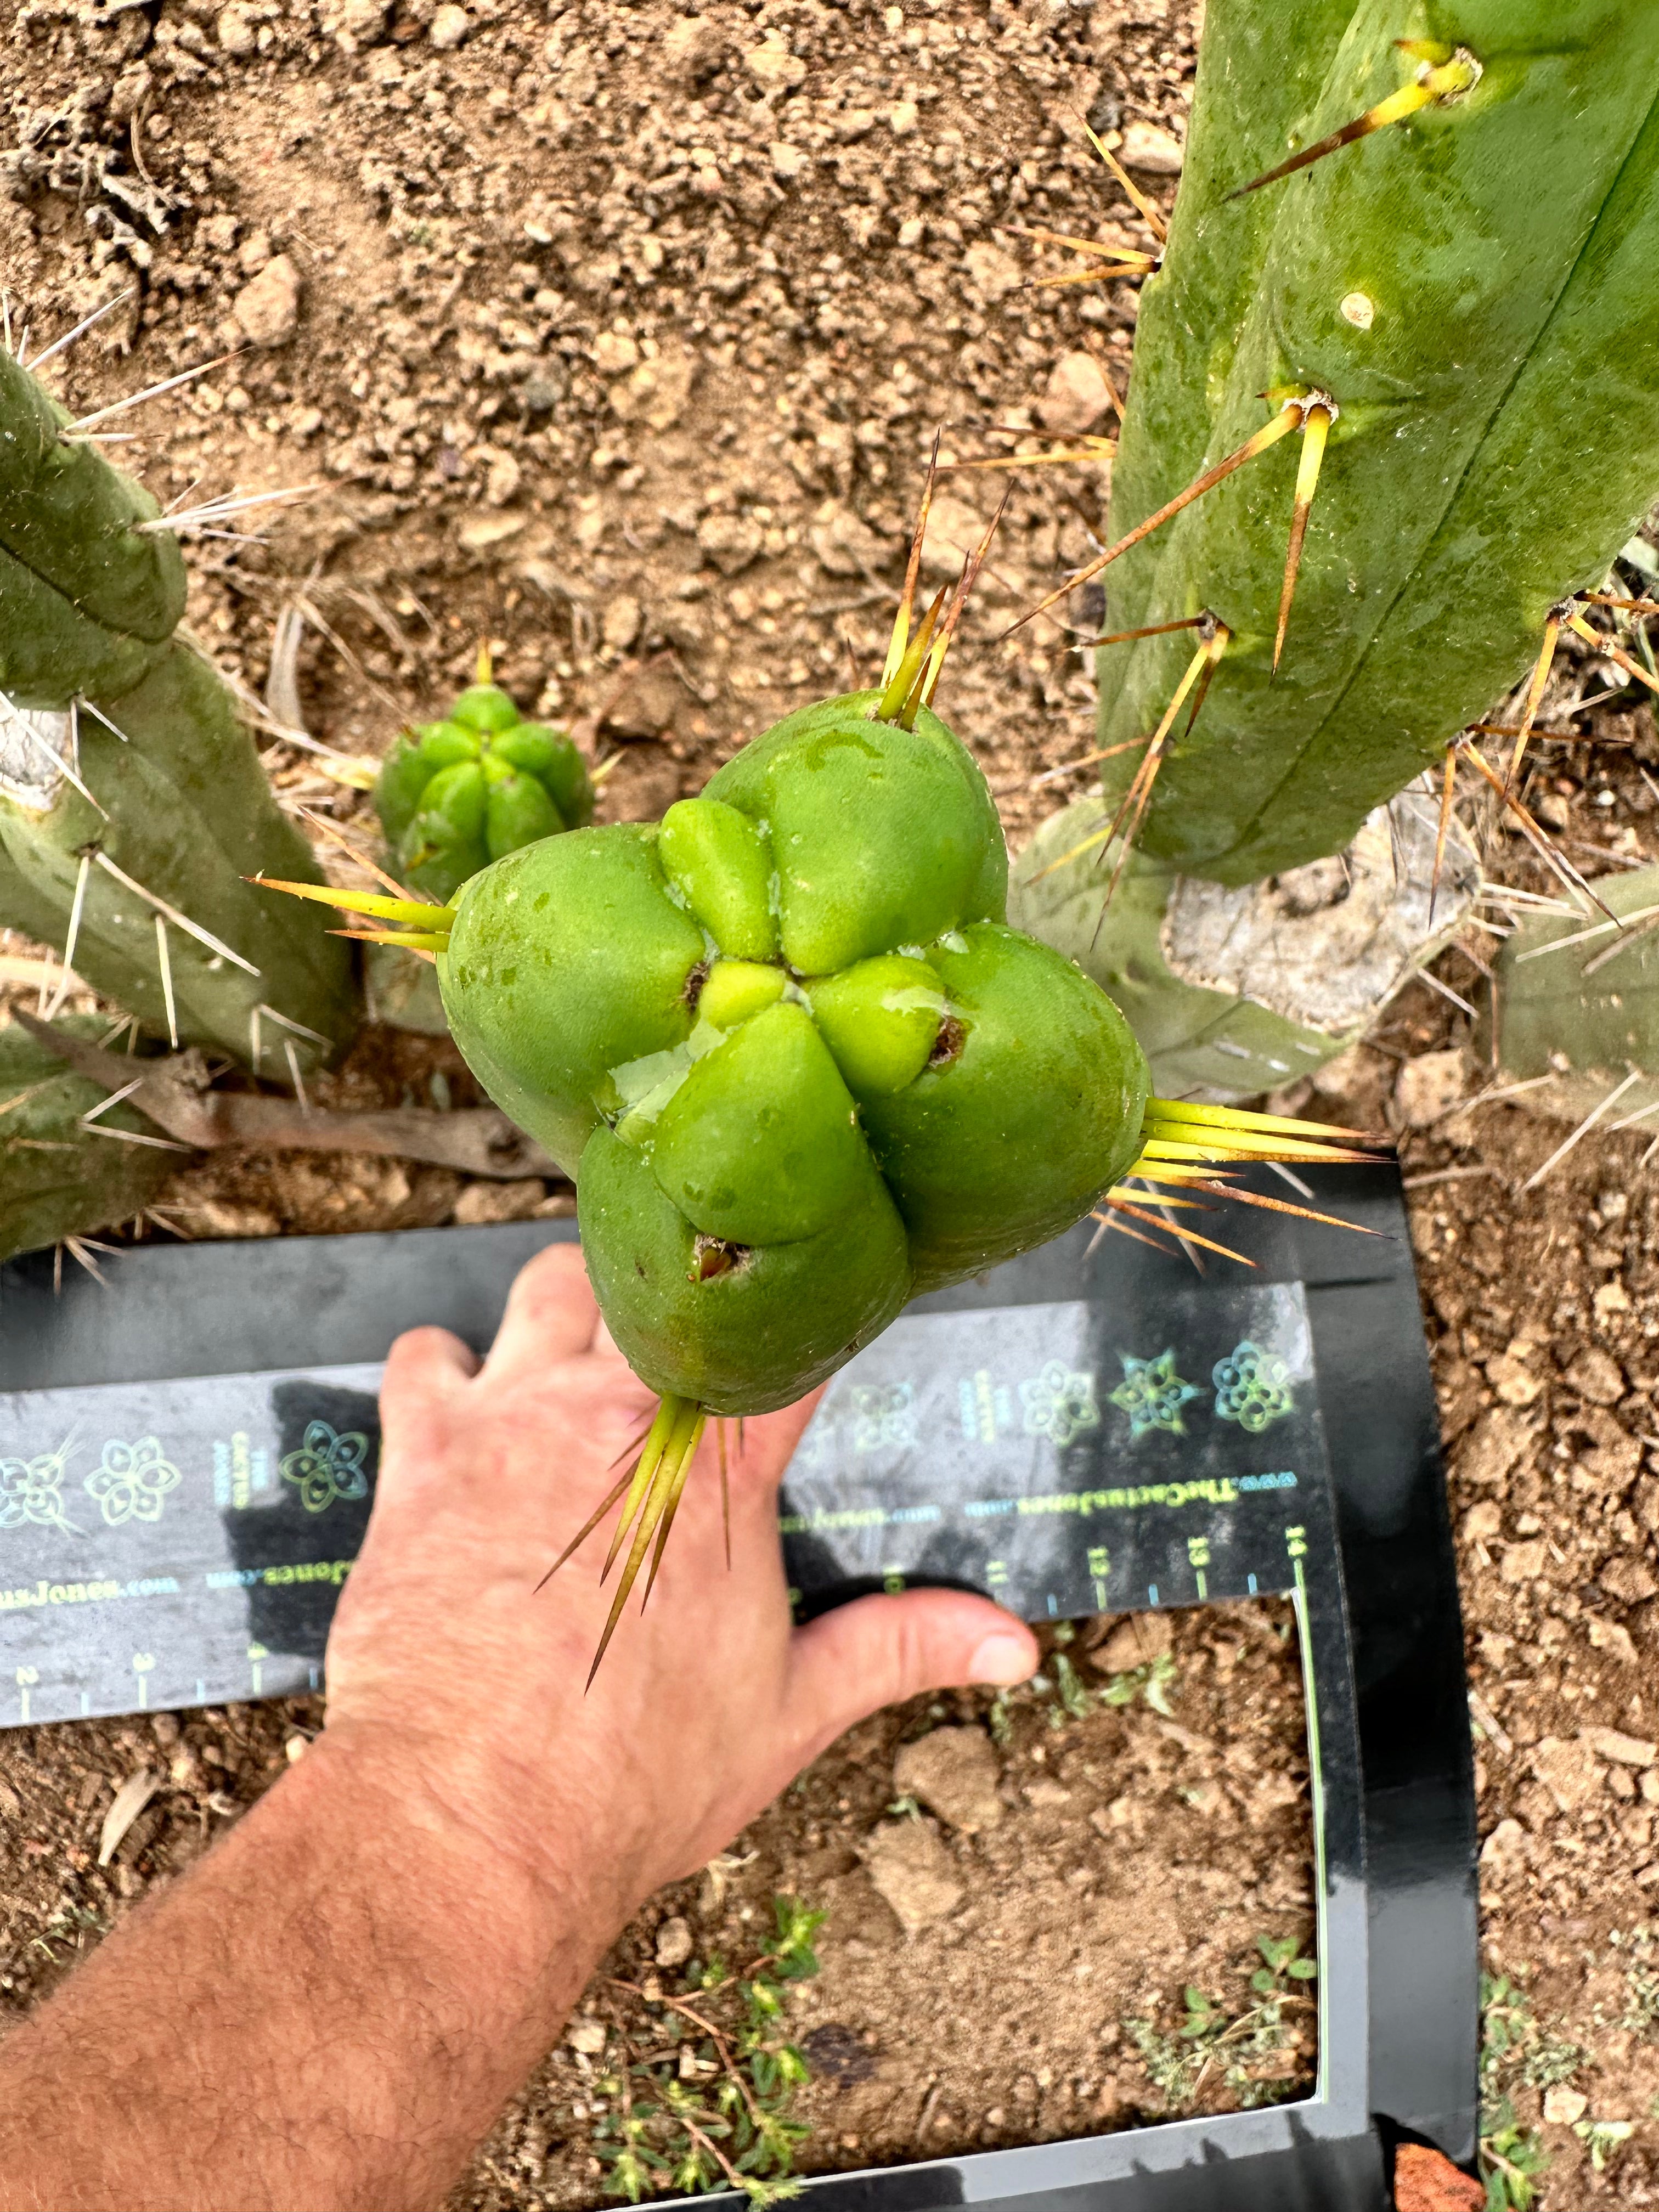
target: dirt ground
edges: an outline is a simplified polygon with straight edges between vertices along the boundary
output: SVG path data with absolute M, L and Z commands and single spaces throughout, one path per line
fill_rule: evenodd
M 52 368 L 61 396 L 87 410 L 228 353 L 222 367 L 132 411 L 120 456 L 167 500 L 316 485 L 231 536 L 193 539 L 191 623 L 229 673 L 330 747 L 374 755 L 467 678 L 482 636 L 521 702 L 577 722 L 611 772 L 602 818 L 653 817 L 769 720 L 879 663 L 928 447 L 962 459 L 1111 427 L 1133 338 L 1133 287 L 1030 289 L 1066 260 L 1028 235 L 1040 225 L 1145 242 L 1079 128 L 1124 132 L 1143 188 L 1172 199 L 1195 40 L 1184 0 L 1060 5 L 710 0 L 693 16 L 660 1 L 161 0 L 119 11 L 34 0 L 2 8 L 0 276 L 34 348 L 126 285 L 129 301 Z M 1066 1711 L 1056 1672 L 994 1716 L 975 1698 L 881 1716 L 827 1756 L 702 1882 L 656 1902 L 614 1956 L 641 1997 L 594 1996 L 609 2042 L 562 2047 L 502 2123 L 457 2203 L 495 2207 L 592 2202 L 605 2053 L 660 2014 L 667 1956 L 741 1955 L 781 1887 L 831 1913 L 789 2014 L 814 2063 L 804 2164 L 815 2168 L 1124 2125 L 1193 2105 L 1176 2051 L 1188 1983 L 1245 2021 L 1261 1939 L 1309 1937 L 1299 1681 L 1278 1621 L 1241 1612 L 1178 1621 L 1167 1698 Z M 1552 2158 L 1540 2204 L 1659 2201 L 1659 1727 L 1650 1706 L 1659 1594 L 1659 1206 L 1642 1133 L 1591 1134 L 1530 1192 L 1521 1188 L 1566 1133 L 1505 1100 L 1477 1105 L 1468 1016 L 1437 988 L 1416 985 L 1308 1103 L 1400 1136 L 1451 1467 L 1479 1741 L 1492 2094 Z M 0 1741 L 0 2002 L 21 2014 L 141 1894 L 186 1864 L 321 1725 L 313 1701 L 12 1733 Z M 956 556 L 1010 483 L 1010 507 L 940 700 L 989 773 L 1014 842 L 1084 779 L 1036 780 L 1089 750 L 1094 695 L 1088 660 L 1054 623 L 998 635 L 1084 556 L 1105 517 L 1107 466 L 947 476 L 935 535 Z M 322 1157 L 193 1164 L 161 1210 L 197 1235 L 269 1234 L 489 1218 L 562 1202 L 546 1186 L 468 1183 L 442 1170 Z M 1565 650 L 1540 721 L 1595 740 L 1540 748 L 1531 796 L 1577 863 L 1594 872 L 1659 856 L 1651 719 L 1626 696 L 1583 709 L 1610 672 Z M 325 1088 L 330 1103 L 473 1103 L 471 1080 L 447 1042 L 378 1034 Z M 1312 2053 L 1293 2004 L 1270 2048 L 1209 2068 L 1196 2106 L 1296 2092 Z M 906 1782 L 905 1745 L 938 1738 L 992 1787 L 967 1826 Z M 367 803 L 275 739 L 265 757 L 283 796 L 368 836 Z M 115 1789 L 142 1766 L 162 1782 L 105 1870 L 94 1863 Z M 1436 972 L 1473 1006 L 1496 940 L 1472 931 Z M 1484 821 L 1489 875 L 1542 889 L 1524 848 Z

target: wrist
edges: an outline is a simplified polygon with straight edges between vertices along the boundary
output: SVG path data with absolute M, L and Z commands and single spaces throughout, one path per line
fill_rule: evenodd
M 355 1717 L 331 1718 L 322 1735 L 280 1787 L 299 1784 L 307 1817 L 331 1818 L 337 1807 L 359 1836 L 369 1830 L 387 1857 L 437 1895 L 453 1887 L 465 1913 L 518 1929 L 532 1948 L 580 1956 L 583 1978 L 639 1903 L 626 1863 L 594 1829 L 587 1805 L 572 1792 L 551 1808 L 543 1767 L 503 1747 L 492 1730 L 416 1726 Z

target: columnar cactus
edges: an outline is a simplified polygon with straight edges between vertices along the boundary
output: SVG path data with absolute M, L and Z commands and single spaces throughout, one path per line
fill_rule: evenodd
M 1133 382 L 1114 473 L 1112 530 L 1119 542 L 1249 440 L 1290 432 L 1106 568 L 1109 633 L 1208 613 L 1230 633 L 1198 718 L 1165 751 L 1137 842 L 1184 872 L 1238 884 L 1334 851 L 1528 668 L 1554 603 L 1598 579 L 1659 489 L 1659 335 L 1652 271 L 1659 257 L 1659 115 L 1651 109 L 1659 13 L 1590 0 L 1448 0 L 1431 9 L 1390 0 L 1263 10 L 1254 0 L 1210 0 L 1186 168 L 1162 269 L 1144 285 Z M 1193 637 L 1171 632 L 1102 650 L 1101 745 L 1122 744 L 1153 730 L 1193 653 Z M 1287 532 L 1312 475 L 1306 441 L 1328 439 L 1285 629 Z M 1366 132 L 1250 191 L 1258 177 L 1363 117 Z M 1133 749 L 1106 763 L 1108 788 L 1122 791 L 1137 766 Z
M 76 1075 L 16 1024 L 0 1025 L 0 1262 L 17 1254 L 88 1235 L 143 1212 L 176 1164 L 176 1157 L 143 1116 L 119 1103 L 84 1121 L 108 1096 L 96 1085 Z M 59 1025 L 80 1035 L 100 1036 L 107 1025 L 85 1018 L 66 1017 Z
M 0 919 L 56 945 L 85 980 L 134 1012 L 152 1030 L 288 1067 L 331 1055 L 350 1036 L 356 1008 L 348 951 L 301 908 L 278 914 L 243 879 L 263 872 L 305 878 L 316 873 L 307 845 L 276 805 L 252 743 L 217 674 L 176 635 L 185 584 L 177 545 L 152 498 L 70 431 L 67 415 L 10 356 L 0 351 Z

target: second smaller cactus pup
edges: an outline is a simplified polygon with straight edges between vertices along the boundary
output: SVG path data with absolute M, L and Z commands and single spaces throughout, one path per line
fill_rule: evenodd
M 404 733 L 384 764 L 376 787 L 376 805 L 401 879 L 441 902 L 450 900 L 471 876 L 528 844 L 592 822 L 595 794 L 586 761 L 566 732 L 521 716 L 511 696 L 494 682 L 488 646 L 480 649 L 477 683 L 457 699 L 446 717 Z

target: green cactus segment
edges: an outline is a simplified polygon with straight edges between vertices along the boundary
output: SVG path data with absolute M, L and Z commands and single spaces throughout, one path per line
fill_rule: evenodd
M 1225 384 L 1234 343 L 1260 279 L 1278 210 L 1270 194 L 1240 202 L 1220 221 L 1214 212 L 1239 182 L 1269 167 L 1300 141 L 1353 9 L 1353 0 L 1300 0 L 1295 8 L 1262 9 L 1259 0 L 1209 0 L 1200 58 L 1193 123 L 1186 143 L 1182 181 L 1160 274 L 1140 289 L 1136 331 L 1136 374 L 1111 477 L 1114 530 L 1126 531 L 1164 504 L 1202 471 L 1211 437 L 1214 406 Z M 1149 570 L 1156 547 L 1127 557 L 1109 581 L 1115 608 L 1120 572 Z
M 579 1226 L 591 1280 L 612 1334 L 633 1369 L 655 1389 L 672 1389 L 718 1413 L 756 1413 L 789 1404 L 825 1379 L 896 1318 L 911 1292 L 905 1229 L 880 1177 L 870 1169 L 834 1224 L 810 1238 L 772 1246 L 735 1249 L 703 1240 L 664 1190 L 641 1153 L 601 1128 L 583 1156 L 579 1188 Z
M 375 793 L 381 823 L 404 880 L 442 902 L 453 898 L 463 883 L 494 862 L 541 840 L 591 822 L 595 799 L 586 762 L 565 732 L 521 719 L 508 693 L 486 682 L 462 692 L 447 718 L 403 736 L 382 767 Z
M 927 961 L 896 953 L 871 959 L 811 985 L 809 995 L 814 1018 L 848 1086 L 860 1099 L 887 1096 L 906 1088 L 921 1074 L 933 1053 L 949 1006 L 934 969 Z
M 835 698 L 790 715 L 744 749 L 711 780 L 703 796 L 725 802 L 769 830 L 778 882 L 779 927 L 784 958 L 802 976 L 824 975 L 896 947 L 924 945 L 970 921 L 1003 918 L 1007 863 L 994 801 L 973 759 L 937 715 L 922 708 L 909 732 L 869 718 L 878 695 L 872 691 Z
M 113 1133 L 97 1136 L 81 1121 L 106 1096 L 100 1086 L 68 1071 L 64 1062 L 15 1024 L 0 1027 L 0 1261 L 79 1236 L 88 1235 L 141 1212 L 155 1198 L 177 1163 L 177 1155 L 141 1140 L 158 1134 L 146 1118 L 123 1103 L 99 1115 L 95 1127 Z M 77 1036 L 100 1040 L 109 1025 L 93 1018 L 65 1017 L 57 1025 Z
M 1613 1120 L 1659 1103 L 1659 936 L 1652 926 L 1659 910 L 1659 867 L 1651 866 L 1598 879 L 1594 891 L 1610 913 L 1630 924 L 1624 941 L 1601 915 L 1539 916 L 1505 939 L 1493 972 L 1497 1052 L 1492 1056 L 1491 1017 L 1474 1043 L 1482 1059 L 1494 1058 L 1504 1082 L 1526 1082 L 1534 1086 L 1517 1102 L 1538 1110 L 1579 1117 L 1600 1106 L 1622 1085 Z
M 246 1060 L 257 1022 L 268 1073 L 287 1075 L 286 1036 L 303 1069 L 315 1066 L 349 1041 L 357 1015 L 348 947 L 327 933 L 327 917 L 298 904 L 282 908 L 245 878 L 258 873 L 314 881 L 318 874 L 307 843 L 276 806 L 254 747 L 222 682 L 198 655 L 175 642 L 139 684 L 106 708 L 122 735 L 89 712 L 80 716 L 80 773 L 96 807 L 66 781 L 44 811 L 0 795 L 0 848 L 26 902 L 15 919 L 64 951 L 79 890 L 73 968 L 84 980 L 166 1036 L 168 1010 L 158 958 L 156 921 L 163 908 L 196 925 L 213 944 L 167 921 L 166 943 L 180 1041 L 222 1047 Z
M 1138 1155 L 1149 1085 L 1146 1063 L 1121 1012 L 1073 963 L 1005 925 L 979 924 L 930 956 L 951 1012 L 933 1063 L 904 1090 L 866 1100 L 862 1116 L 872 1149 L 908 1230 L 916 1290 L 932 1289 L 994 1265 L 1060 1233 L 1086 1213 Z
M 69 416 L 9 355 L 0 351 L 0 690 L 20 705 L 60 708 L 78 694 L 101 688 L 118 691 L 138 679 L 167 641 L 185 609 L 185 581 L 182 560 L 172 535 L 137 527 L 158 518 L 158 505 L 140 486 L 110 465 L 96 446 L 61 435 Z
M 1241 117 L 1226 63 L 1259 29 L 1259 10 L 1217 0 L 1208 18 L 1183 207 L 1163 271 L 1146 284 L 1141 337 L 1115 483 L 1114 532 L 1132 529 L 1194 462 L 1191 408 L 1201 379 L 1208 430 L 1196 465 L 1213 465 L 1263 423 L 1265 392 L 1326 391 L 1338 404 L 1280 669 L 1267 680 L 1297 460 L 1295 439 L 1240 471 L 1108 570 L 1110 629 L 1211 610 L 1234 633 L 1195 729 L 1170 750 L 1139 842 L 1184 871 L 1238 884 L 1332 851 L 1527 668 L 1551 604 L 1599 576 L 1659 488 L 1659 349 L 1651 273 L 1659 249 L 1659 123 L 1650 115 L 1659 58 L 1659 15 L 1596 1 L 1459 0 L 1433 11 L 1432 34 L 1469 49 L 1483 67 L 1474 88 L 1240 201 L 1221 197 L 1220 180 L 1249 181 L 1262 149 Z M 1425 27 L 1387 0 L 1355 8 L 1316 100 L 1286 136 L 1300 145 L 1358 116 L 1409 78 L 1395 39 Z M 1179 636 L 1102 652 L 1102 744 L 1133 740 L 1154 727 L 1191 649 Z M 1109 787 L 1121 788 L 1135 768 L 1133 752 L 1108 766 Z M 1259 269 L 1244 313 L 1232 270 Z M 1162 351 L 1149 340 L 1177 323 L 1191 336 Z
M 744 962 L 769 962 L 778 957 L 778 928 L 773 910 L 771 854 L 766 840 L 745 815 L 719 799 L 705 797 L 671 805 L 660 826 L 660 852 L 663 866 L 694 915 L 728 957 Z
M 439 974 L 453 1036 L 490 1095 L 575 1176 L 587 1261 L 610 1328 L 639 1374 L 658 1391 L 736 1414 L 787 1402 L 834 1370 L 921 1289 L 956 1279 L 1058 1233 L 1088 1212 L 1139 1152 L 1146 1092 L 1145 1064 L 1120 1013 L 1073 965 L 1005 926 L 1006 848 L 982 777 L 945 725 L 924 712 L 915 732 L 870 719 L 868 692 L 790 716 L 722 770 L 702 799 L 674 806 L 658 831 L 626 824 L 550 840 L 496 863 L 463 888 Z
M 497 1103 L 574 1177 L 586 1146 L 605 1114 L 617 1115 L 649 1091 L 646 1062 L 686 1043 L 693 1025 L 694 974 L 708 957 L 705 933 L 671 896 L 658 856 L 655 828 L 632 824 L 580 830 L 526 848 L 469 879 L 459 896 L 448 948 L 440 963 L 445 1004 L 457 1044 Z

